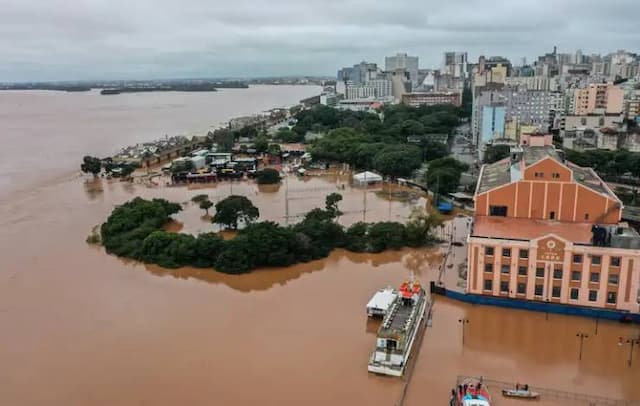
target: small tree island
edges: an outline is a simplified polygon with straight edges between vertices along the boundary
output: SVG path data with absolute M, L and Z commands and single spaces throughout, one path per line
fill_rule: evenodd
M 341 195 L 334 193 L 327 196 L 325 209 L 316 208 L 307 213 L 299 224 L 284 226 L 269 221 L 255 222 L 260 213 L 247 197 L 231 195 L 216 204 L 216 213 L 212 221 L 233 229 L 244 226 L 233 239 L 226 241 L 214 233 L 205 233 L 194 236 L 190 234 L 169 232 L 162 229 L 172 215 L 182 210 L 181 205 L 162 199 L 146 200 L 138 197 L 115 208 L 100 229 L 101 238 L 106 251 L 115 255 L 171 268 L 186 266 L 215 269 L 220 272 L 236 274 L 248 272 L 258 267 L 279 267 L 326 257 L 333 249 L 342 248 L 356 252 L 379 252 L 389 249 L 398 249 L 406 246 L 415 247 L 430 245 L 437 241 L 432 232 L 443 221 L 436 215 L 429 215 L 423 212 L 413 213 L 406 225 L 397 222 L 357 223 L 346 229 L 336 221 L 341 213 L 337 205 L 342 199 Z M 209 199 L 198 197 L 200 203 Z

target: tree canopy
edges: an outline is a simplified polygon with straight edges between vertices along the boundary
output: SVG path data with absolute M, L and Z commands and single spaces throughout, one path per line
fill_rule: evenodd
M 497 145 L 492 145 L 488 146 L 485 152 L 484 159 L 484 163 L 490 164 L 501 160 L 507 157 L 509 157 L 510 153 L 510 146 L 503 144 L 499 144 Z
M 276 169 L 270 168 L 265 168 L 257 172 L 256 182 L 259 184 L 275 184 L 279 183 L 281 179 L 280 174 Z
M 259 217 L 259 211 L 247 197 L 238 195 L 231 195 L 226 198 L 221 200 L 215 205 L 216 213 L 211 222 L 225 226 L 226 228 L 237 229 L 239 221 L 240 222 L 247 224 L 253 221 Z
M 86 173 L 90 173 L 96 176 L 100 173 L 101 169 L 101 161 L 99 158 L 90 156 L 84 156 L 81 164 L 81 168 L 82 172 Z
M 313 209 L 305 215 L 302 221 L 292 226 L 284 226 L 268 221 L 247 224 L 233 239 L 226 241 L 214 233 L 205 233 L 195 236 L 188 234 L 164 231 L 162 227 L 172 215 L 180 210 L 180 206 L 162 199 L 146 200 L 137 198 L 116 208 L 101 227 L 101 237 L 107 251 L 117 255 L 160 265 L 169 268 L 185 266 L 212 267 L 221 272 L 238 274 L 259 267 L 285 266 L 325 257 L 335 248 L 343 247 L 355 252 L 379 252 L 386 249 L 398 249 L 404 246 L 421 246 L 435 241 L 430 231 L 438 224 L 439 219 L 425 214 L 413 215 L 407 225 L 394 222 L 368 223 L 357 223 L 346 229 L 335 221 L 339 213 L 337 206 L 342 196 L 335 193 L 327 196 L 325 209 Z
M 425 175 L 424 181 L 429 189 L 439 194 L 445 194 L 455 192 L 460 182 L 461 174 L 468 169 L 468 165 L 461 162 L 452 157 L 445 157 L 434 160 L 429 163 L 428 169 Z
M 422 162 L 440 158 L 449 154 L 447 145 L 442 142 L 442 137 L 447 138 L 458 123 L 458 109 L 451 105 L 412 107 L 403 105 L 385 106 L 380 115 L 369 113 L 360 113 L 338 110 L 323 106 L 298 113 L 298 123 L 292 131 L 303 134 L 307 131 L 317 131 L 325 133 L 322 137 L 314 141 L 309 149 L 314 160 L 347 163 L 361 169 L 375 169 L 385 176 L 409 176 L 415 169 L 419 168 Z
M 631 152 L 627 150 L 621 149 L 616 151 L 602 150 L 589 150 L 582 152 L 571 150 L 566 150 L 566 159 L 580 166 L 592 168 L 601 175 L 614 177 L 623 175 L 628 173 L 636 177 L 640 177 L 640 153 L 636 152 Z

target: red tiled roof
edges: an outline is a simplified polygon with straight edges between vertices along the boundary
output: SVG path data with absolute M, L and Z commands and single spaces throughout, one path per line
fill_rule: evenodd
M 541 237 L 548 234 L 554 234 L 564 239 L 577 243 L 589 244 L 591 240 L 592 236 L 591 228 L 593 224 L 587 223 L 573 223 L 548 220 L 543 220 L 520 218 L 513 218 L 490 216 L 476 216 L 473 228 L 472 236 L 506 239 L 529 240 Z

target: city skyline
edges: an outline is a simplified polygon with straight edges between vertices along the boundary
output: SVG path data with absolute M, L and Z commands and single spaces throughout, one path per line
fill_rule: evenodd
M 103 3 L 88 1 L 71 4 L 63 0 L 16 2 L 1 0 L 3 12 L 0 16 L 0 48 L 4 62 L 0 68 L 0 82 L 60 80 L 141 79 L 187 77 L 251 77 L 309 75 L 321 76 L 335 75 L 336 68 L 365 60 L 382 65 L 385 57 L 401 52 L 420 57 L 420 68 L 439 68 L 445 51 L 467 51 L 471 63 L 480 55 L 508 57 L 515 65 L 525 56 L 529 62 L 558 46 L 558 51 L 572 53 L 580 48 L 585 56 L 594 53 L 606 54 L 621 49 L 636 50 L 639 34 L 634 25 L 632 0 L 623 0 L 612 3 L 573 0 L 530 3 L 500 1 L 487 8 L 479 1 L 442 3 L 405 0 L 391 4 L 371 4 L 356 0 L 344 2 L 330 1 L 318 3 L 277 0 L 265 8 L 255 0 L 242 0 L 233 4 L 192 1 L 187 5 L 168 2 L 137 1 L 135 6 L 122 2 Z

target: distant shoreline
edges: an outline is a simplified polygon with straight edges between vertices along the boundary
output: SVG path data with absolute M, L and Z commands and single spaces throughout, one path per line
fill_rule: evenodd
M 171 82 L 135 83 L 131 84 L 107 83 L 105 84 L 99 83 L 88 85 L 66 85 L 44 84 L 20 84 L 0 86 L 0 91 L 28 91 L 32 90 L 49 91 L 76 92 L 88 92 L 94 90 L 100 90 L 100 95 L 115 95 L 123 93 L 131 93 L 150 92 L 167 91 L 190 92 L 215 92 L 219 89 L 229 88 L 240 89 L 246 89 L 250 87 L 246 82 L 228 82 L 181 83 Z

